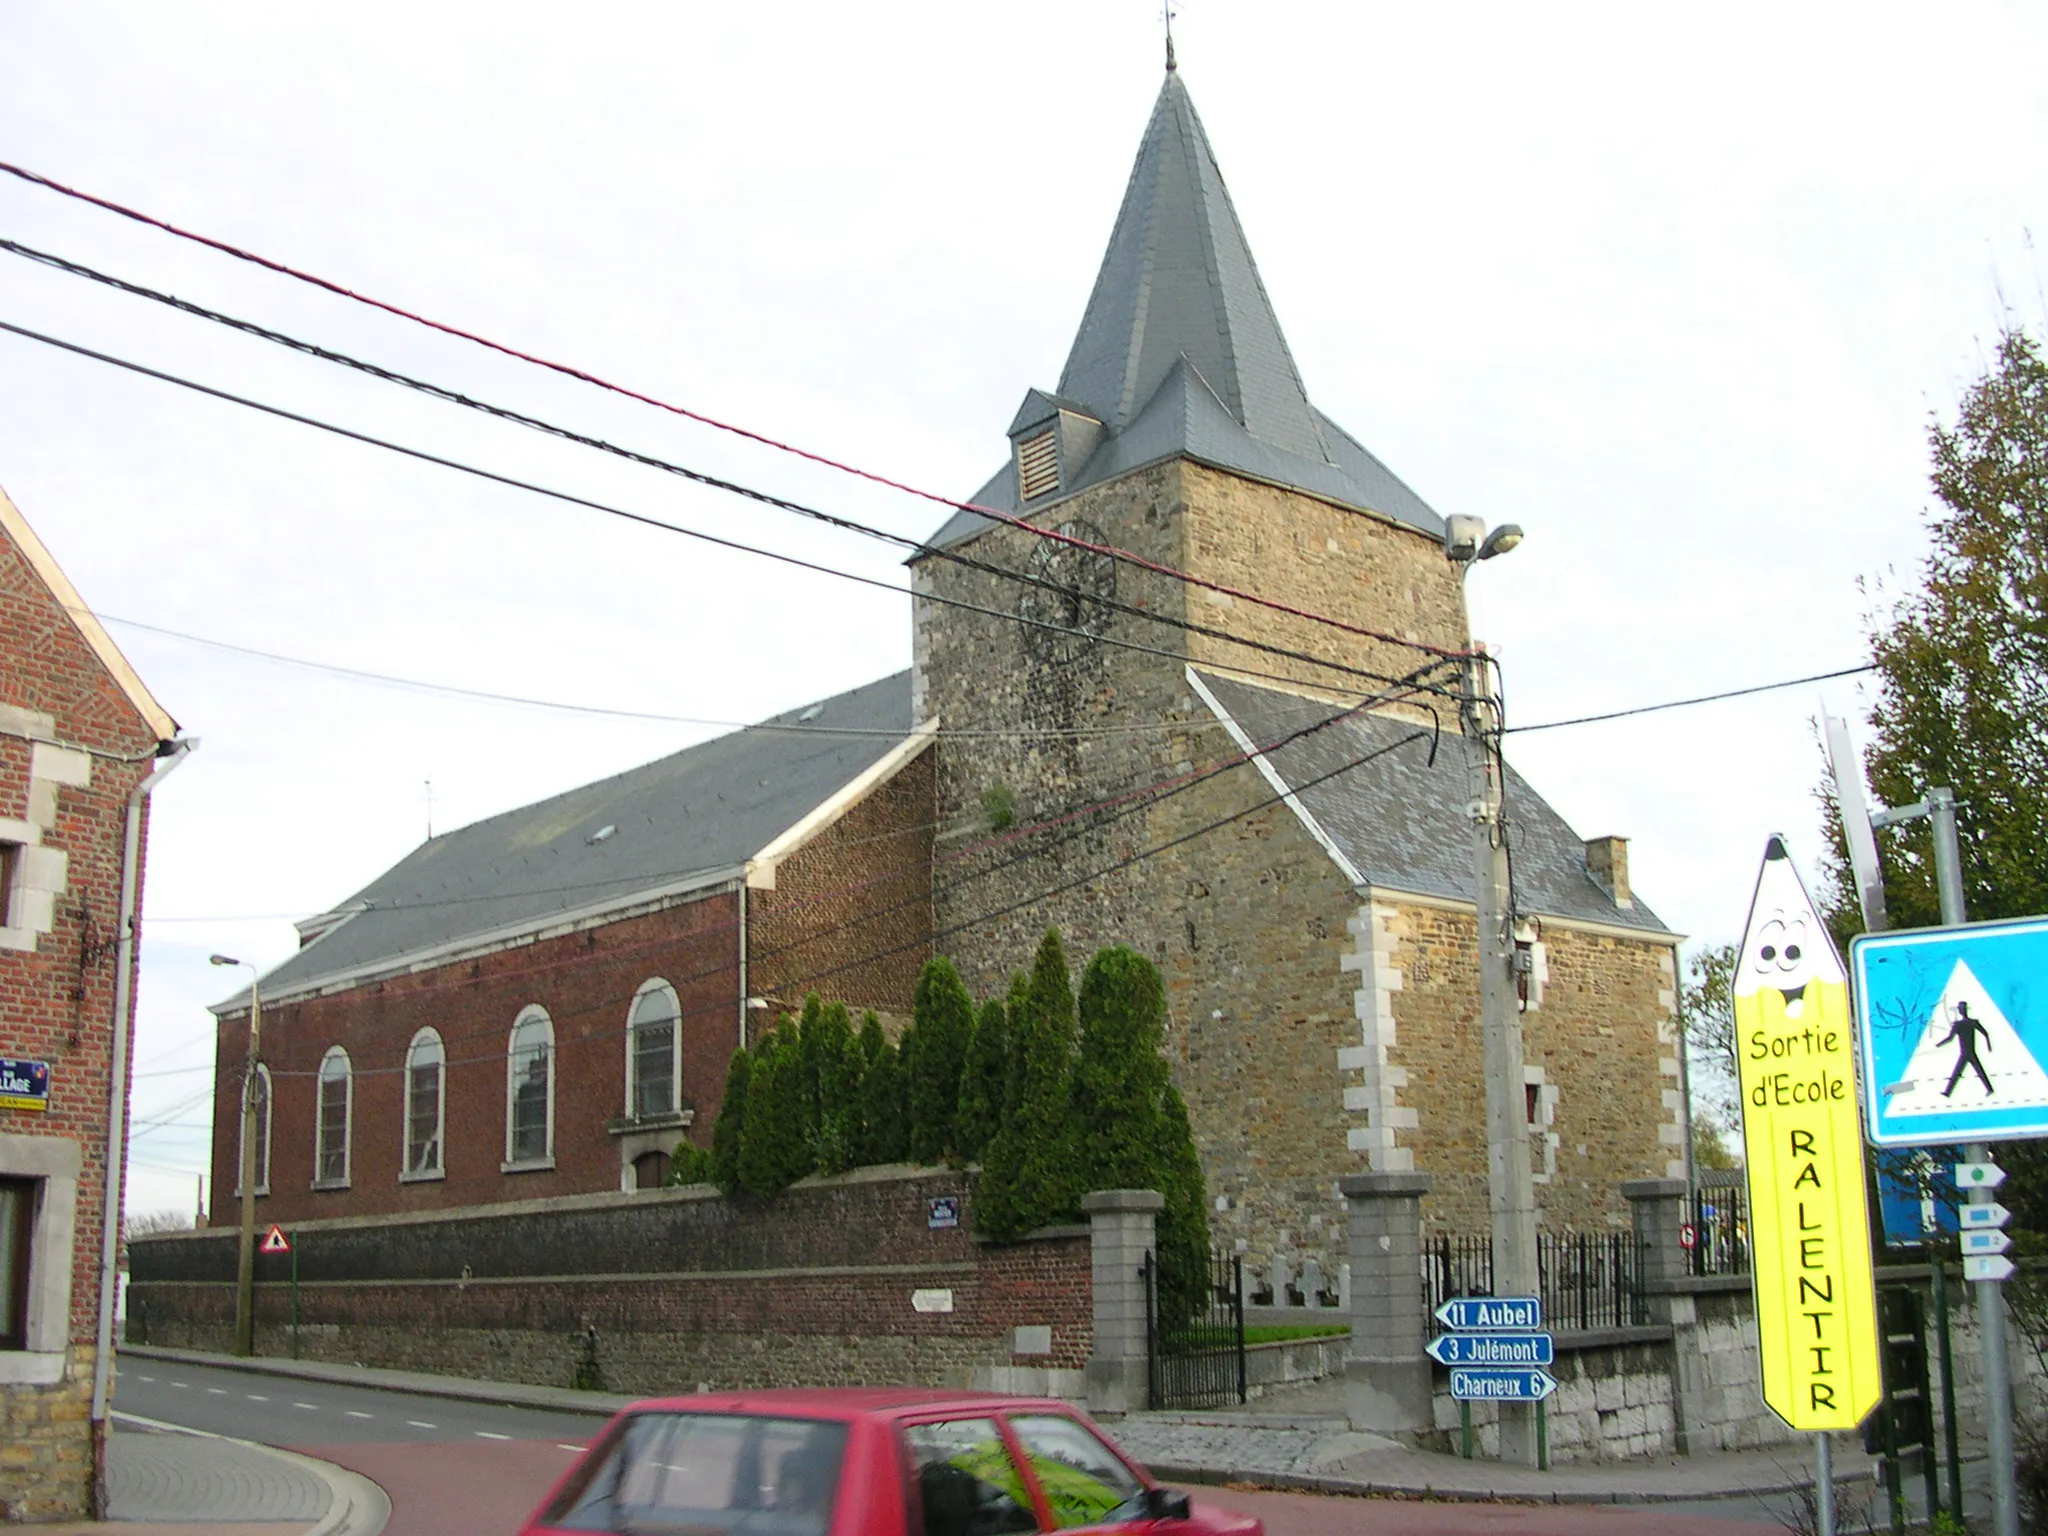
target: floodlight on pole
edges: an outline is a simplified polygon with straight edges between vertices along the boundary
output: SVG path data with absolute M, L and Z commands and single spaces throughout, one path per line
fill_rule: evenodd
M 256 1104 L 261 1032 L 259 974 L 252 963 L 219 953 L 208 956 L 211 965 L 246 968 L 251 974 L 249 1039 L 242 1093 L 240 1176 L 240 1226 L 238 1248 L 235 1354 L 246 1357 L 253 1354 L 253 1283 L 256 1179 Z

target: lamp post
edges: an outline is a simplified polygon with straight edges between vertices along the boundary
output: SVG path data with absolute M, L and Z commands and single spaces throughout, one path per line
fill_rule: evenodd
M 248 1048 L 242 1095 L 240 1167 L 240 1226 L 238 1250 L 235 1340 L 235 1355 L 245 1357 L 253 1355 L 253 1284 L 256 1183 L 256 1089 L 261 1030 L 259 979 L 254 964 L 216 953 L 209 958 L 212 965 L 248 968 L 251 975 Z
M 1521 1027 L 1515 992 L 1515 951 L 1499 745 L 1500 715 L 1483 650 L 1474 642 L 1463 659 L 1461 719 L 1467 754 L 1475 872 L 1475 911 L 1480 979 L 1494 1294 L 1504 1296 L 1537 1296 L 1541 1287 L 1526 1106 Z M 1523 540 L 1520 527 L 1507 523 L 1487 532 L 1482 519 L 1454 514 L 1446 522 L 1445 556 L 1459 568 L 1461 587 L 1474 565 L 1510 551 Z M 1499 1426 L 1501 1460 L 1531 1466 L 1538 1464 L 1538 1414 L 1527 1405 L 1501 1404 Z

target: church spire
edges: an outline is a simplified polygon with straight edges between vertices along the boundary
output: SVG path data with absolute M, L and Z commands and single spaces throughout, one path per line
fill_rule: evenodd
M 1185 83 L 1174 65 L 1169 18 L 1166 78 L 1140 148 L 1113 234 L 1059 386 L 1059 394 L 1090 408 L 1115 434 L 1141 411 L 1183 356 L 1252 437 L 1310 459 L 1328 461 L 1325 443 Z

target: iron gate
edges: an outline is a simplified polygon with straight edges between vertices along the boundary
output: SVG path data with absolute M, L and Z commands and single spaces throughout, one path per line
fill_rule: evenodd
M 1147 1253 L 1142 1268 L 1146 1306 L 1149 1401 L 1153 1409 L 1218 1407 L 1247 1401 L 1242 1260 L 1236 1256 L 1209 1254 L 1201 1277 L 1180 1277 L 1163 1271 L 1155 1255 Z

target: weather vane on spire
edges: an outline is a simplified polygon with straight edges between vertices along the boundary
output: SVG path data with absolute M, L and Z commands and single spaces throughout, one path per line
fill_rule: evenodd
M 1165 34 L 1165 60 L 1166 70 L 1170 73 L 1176 71 L 1176 62 L 1172 29 L 1172 22 L 1175 12 L 1173 0 L 1162 0 L 1162 6 Z

